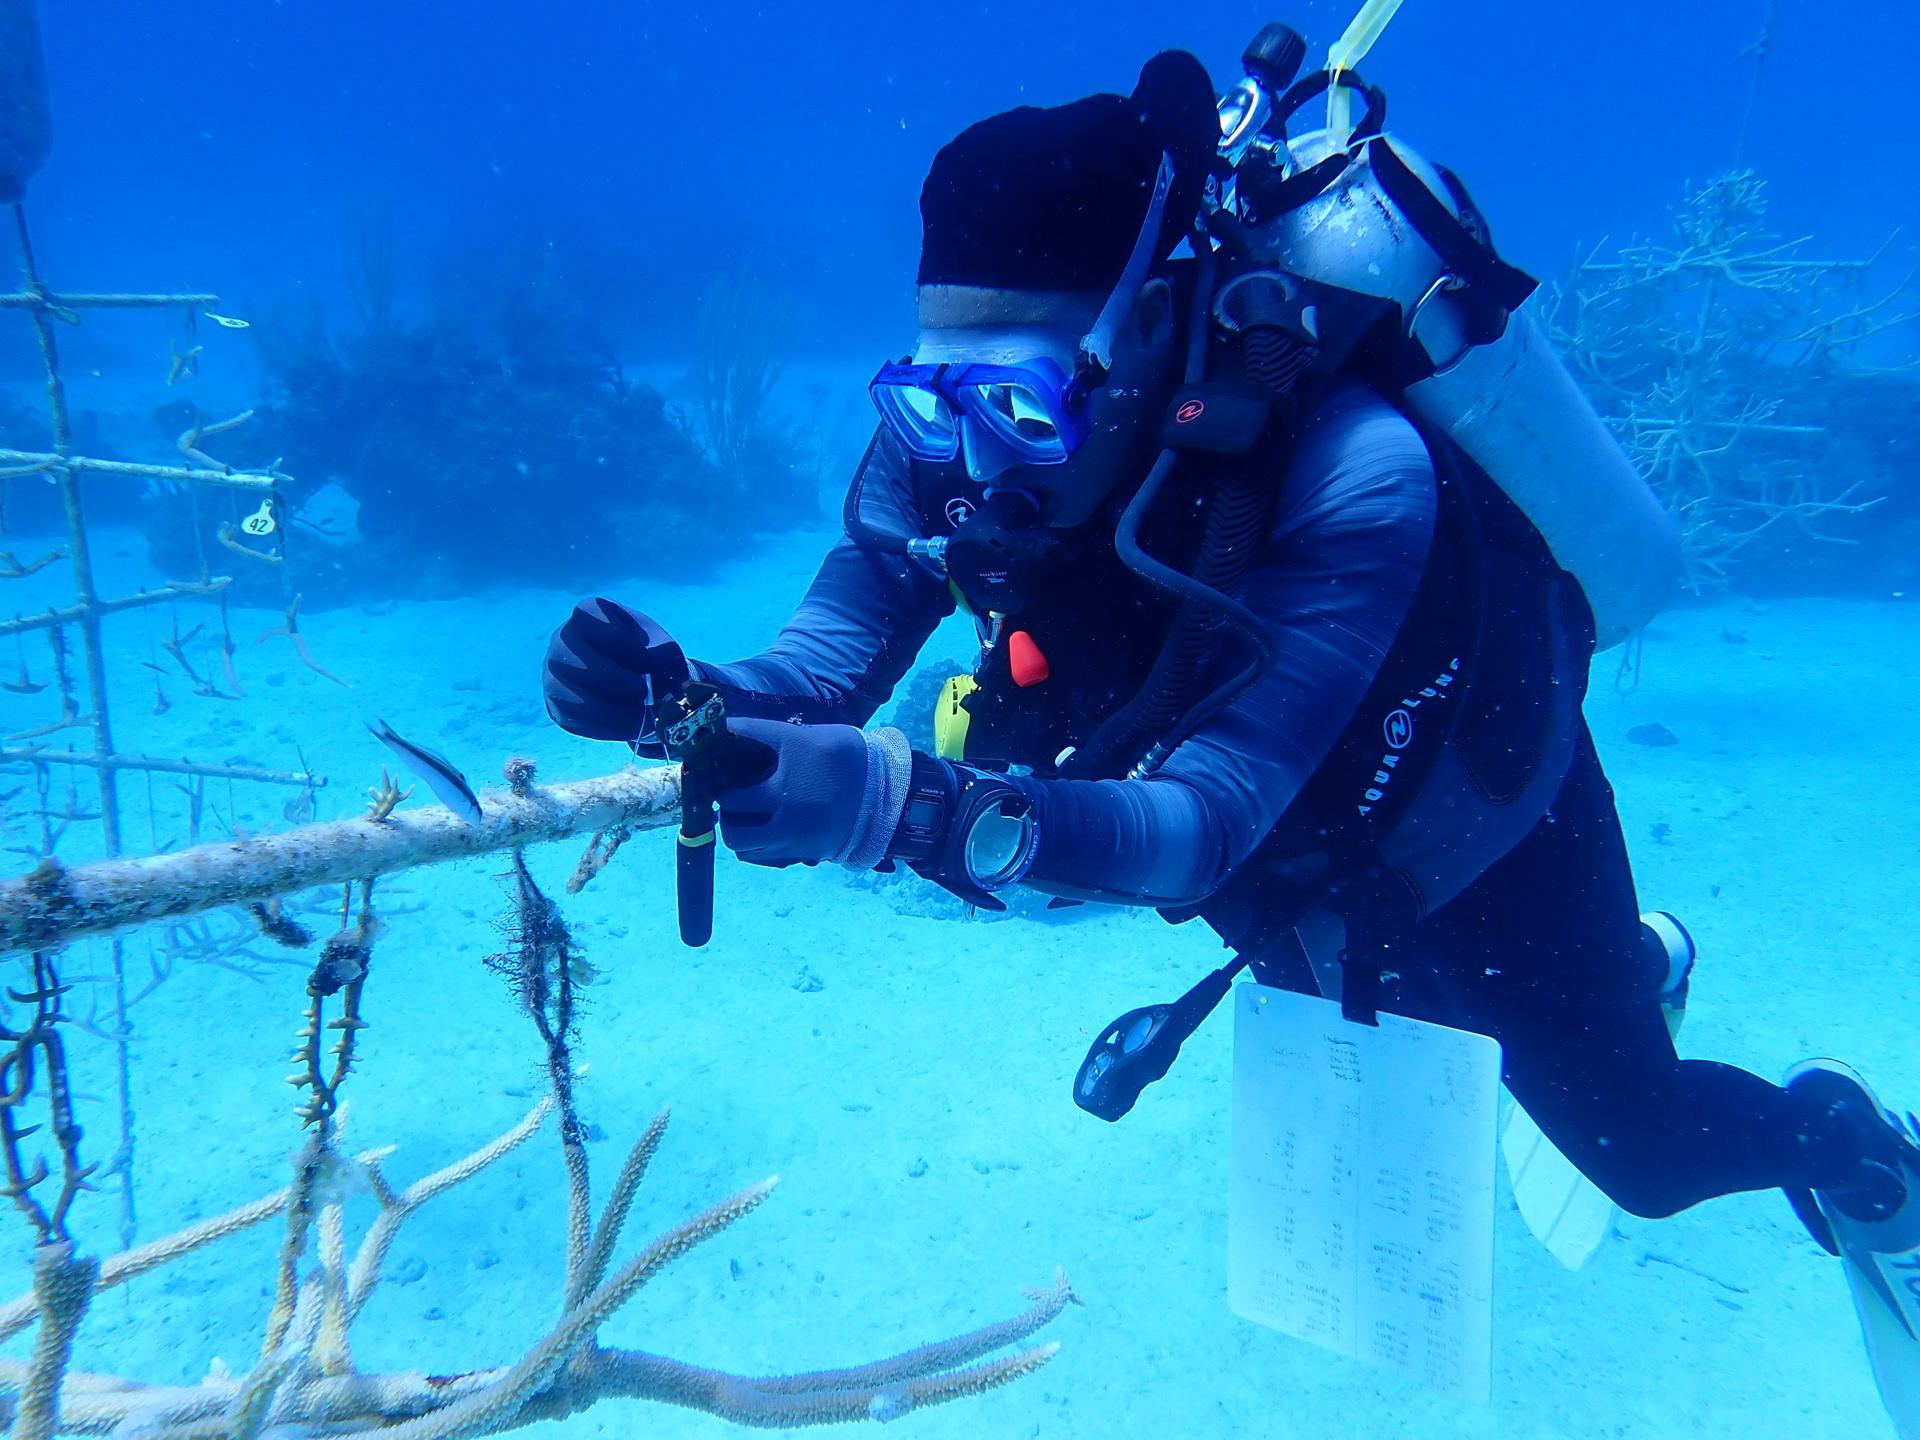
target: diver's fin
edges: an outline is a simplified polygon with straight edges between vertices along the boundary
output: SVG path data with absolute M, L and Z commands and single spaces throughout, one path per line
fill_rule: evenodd
M 1876 1252 L 1842 1237 L 1848 1282 L 1859 1318 L 1869 1361 L 1884 1405 L 1900 1440 L 1920 1440 L 1920 1343 L 1911 1327 L 1920 1325 L 1920 1305 L 1911 1288 L 1920 1272 L 1920 1246 L 1900 1254 Z
M 1790 1087 L 1816 1070 L 1839 1077 L 1858 1089 L 1863 1112 L 1868 1105 L 1891 1132 L 1899 1158 L 1899 1182 L 1905 1193 L 1904 1201 L 1882 1216 L 1868 1220 L 1850 1213 L 1833 1192 L 1816 1192 L 1822 1213 L 1840 1250 L 1870 1363 L 1884 1405 L 1900 1440 L 1920 1440 L 1920 1142 L 1920 1136 L 1882 1105 L 1855 1071 L 1828 1059 L 1796 1065 L 1786 1078 Z
M 1554 1147 L 1520 1105 L 1514 1103 L 1502 1131 L 1502 1150 L 1514 1199 L 1530 1231 L 1565 1268 L 1576 1271 L 1584 1266 L 1611 1230 L 1614 1204 Z
M 1502 1131 L 1502 1149 L 1514 1198 L 1531 1232 L 1568 1270 L 1580 1270 L 1611 1231 L 1616 1209 L 1610 1200 L 1549 1142 L 1529 1115 L 1516 1102 Z M 1687 928 L 1667 911 L 1642 914 L 1642 941 L 1654 972 L 1663 975 L 1660 1002 L 1670 1035 L 1677 1037 L 1684 1015 L 1697 948 Z

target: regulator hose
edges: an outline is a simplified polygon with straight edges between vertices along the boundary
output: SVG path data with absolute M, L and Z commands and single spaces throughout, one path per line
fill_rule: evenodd
M 1240 471 L 1229 471 L 1217 485 L 1194 573 L 1186 574 L 1145 553 L 1138 541 L 1139 527 L 1178 466 L 1179 451 L 1164 449 L 1120 518 L 1115 533 L 1116 555 L 1129 569 L 1153 585 L 1185 601 L 1171 636 L 1138 696 L 1106 722 L 1069 760 L 1062 773 L 1088 775 L 1111 774 L 1115 762 L 1141 754 L 1130 775 L 1150 775 L 1183 738 L 1260 677 L 1274 662 L 1275 646 L 1266 624 L 1233 596 L 1257 548 L 1272 498 L 1271 490 Z M 1256 652 L 1248 664 L 1196 703 L 1181 707 L 1213 649 L 1213 641 L 1223 620 L 1243 632 Z M 1195 384 L 1203 380 L 1215 265 L 1211 248 L 1202 241 L 1189 324 L 1185 382 Z

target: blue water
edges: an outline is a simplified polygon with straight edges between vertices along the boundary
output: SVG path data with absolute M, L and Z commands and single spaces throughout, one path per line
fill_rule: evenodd
M 833 537 L 841 489 L 870 424 L 861 387 L 879 359 L 910 346 L 919 182 L 939 145 L 984 114 L 1127 87 L 1156 48 L 1191 47 L 1224 85 L 1264 11 L 1135 5 L 798 6 L 125 3 L 43 6 L 55 149 L 26 202 L 42 269 L 56 290 L 212 290 L 249 333 L 159 314 L 96 316 L 60 335 L 82 450 L 170 464 L 181 429 L 259 404 L 261 415 L 207 448 L 247 464 L 280 458 L 311 518 L 282 572 L 227 554 L 213 528 L 251 507 L 219 496 L 198 516 L 130 481 L 87 482 L 102 594 L 231 570 L 230 605 L 164 607 L 107 621 L 108 690 L 122 750 L 325 774 L 311 818 L 350 818 L 391 760 L 361 724 L 379 714 L 491 786 L 507 755 L 537 754 L 543 780 L 605 774 L 619 757 L 554 729 L 537 693 L 544 640 L 578 594 L 613 593 L 667 619 L 692 653 L 730 658 L 766 644 Z M 1177 993 L 1219 958 L 1210 936 L 1131 911 L 979 918 L 920 884 L 720 863 L 717 939 L 691 954 L 673 936 L 670 840 L 646 833 L 572 899 L 573 842 L 528 856 L 599 970 L 578 1044 L 597 1195 L 656 1109 L 675 1114 L 623 1248 L 773 1171 L 777 1197 L 645 1290 L 601 1339 L 751 1374 L 848 1365 L 1013 1314 L 1062 1266 L 1083 1301 L 1043 1332 L 1062 1352 L 1019 1385 L 903 1421 L 924 1436 L 1888 1437 L 1842 1279 L 1773 1194 L 1722 1199 L 1661 1223 L 1622 1218 L 1585 1270 L 1563 1271 L 1527 1233 L 1502 1179 L 1496 1214 L 1492 1403 L 1475 1407 L 1235 1318 L 1225 1303 L 1232 1025 L 1219 1015 L 1126 1124 L 1099 1126 L 1069 1103 L 1069 1075 L 1107 1017 Z M 1810 1053 L 1844 1054 L 1898 1103 L 1920 1107 L 1920 959 L 1908 923 L 1920 898 L 1907 714 L 1919 675 L 1914 325 L 1863 352 L 1878 374 L 1791 463 L 1856 474 L 1878 509 L 1778 547 L 1654 622 L 1629 686 L 1602 655 L 1587 713 L 1616 789 L 1644 903 L 1683 913 L 1705 950 L 1682 1049 L 1772 1074 Z M 1819 259 L 1880 255 L 1872 295 L 1896 288 L 1916 261 L 1920 199 L 1902 148 L 1920 129 L 1911 7 L 1752 0 L 1578 7 L 1409 0 L 1364 69 L 1390 93 L 1391 127 L 1465 176 L 1508 257 L 1550 279 L 1609 239 L 1664 235 L 1688 190 L 1739 164 L 1767 180 L 1769 228 Z M 136 931 L 125 951 L 139 999 L 130 1054 L 140 1241 L 278 1188 L 301 1138 L 282 1075 L 310 959 L 255 942 L 213 963 L 167 962 L 167 936 Z M 398 1145 L 387 1173 L 408 1182 L 510 1127 L 541 1092 L 537 1038 L 480 959 L 499 948 L 499 859 L 399 876 L 368 989 L 364 1066 L 347 1081 L 350 1148 Z M 407 1226 L 355 1337 L 360 1368 L 451 1373 L 512 1362 L 556 1317 L 566 1241 L 552 1127 Z M 196 1383 L 217 1357 L 244 1374 L 258 1348 L 281 1230 L 276 1220 L 98 1301 L 75 1364 L 157 1385 Z M 736 474 L 714 463 L 700 419 L 702 333 L 727 286 L 778 325 L 771 440 Z M 304 816 L 297 789 L 211 784 L 194 804 L 170 778 L 120 785 L 132 853 L 288 828 Z M 39 814 L 68 808 L 69 770 L 0 769 L 0 873 L 28 870 L 44 845 Z M 39 361 L 24 319 L 0 310 L 0 448 L 44 448 Z M 41 727 L 59 710 L 45 637 L 0 641 L 0 674 L 51 688 L 0 695 L 0 735 Z M 71 1043 L 90 1158 L 110 1154 L 118 1127 L 112 1048 L 76 1027 Z M 690 1411 L 613 1400 L 563 1423 L 567 1434 L 715 1436 L 728 1427 Z M 11 482 L 4 548 L 24 562 L 65 543 L 56 495 L 32 478 Z M 98 1029 L 106 946 L 90 941 L 64 956 L 77 1018 Z M 114 1180 L 74 1209 L 82 1249 L 119 1248 L 121 1195 Z M 60 563 L 0 588 L 6 615 L 70 602 L 72 577 Z M 392 263 L 392 312 L 376 325 L 364 307 L 368 237 Z M 1285 15 L 1323 52 L 1351 6 L 1314 0 Z M 317 672 L 274 632 L 293 593 Z M 98 825 L 78 819 L 58 847 L 70 863 L 99 853 Z M 969 654 L 966 627 L 949 626 L 923 652 L 929 664 Z M 202 343 L 197 371 L 168 384 L 169 357 Z M 166 655 L 174 637 L 215 698 Z M 209 924 L 235 938 L 251 923 L 229 909 Z
M 742 262 L 768 271 L 833 314 L 819 348 L 863 361 L 895 344 L 909 313 L 919 183 L 935 150 L 967 123 L 1004 108 L 1129 88 L 1143 58 L 1160 48 L 1191 48 L 1223 84 L 1265 13 L 1256 7 L 1105 4 L 943 6 L 935 16 L 861 6 L 679 6 L 586 0 L 557 17 L 499 5 L 208 3 L 191 8 L 134 0 L 109 8 L 50 5 L 44 24 L 57 113 L 56 159 L 32 197 L 42 244 L 67 273 L 138 285 L 204 284 L 256 300 L 294 290 L 338 301 L 341 217 L 373 191 L 385 195 L 421 285 L 444 299 L 496 274 L 498 259 L 552 251 L 636 351 L 671 354 L 706 278 Z M 1411 0 L 1366 68 L 1388 90 L 1394 122 L 1467 178 L 1518 264 L 1556 269 L 1580 242 L 1654 226 L 1684 186 L 1734 163 L 1766 7 L 1761 0 L 1536 6 Z M 1920 99 L 1905 81 L 1917 27 L 1909 7 L 1882 0 L 1837 9 L 1783 0 L 1752 111 L 1744 158 L 1768 174 L 1783 232 L 1817 234 L 1839 254 L 1875 248 L 1890 230 L 1920 230 L 1920 192 L 1900 179 L 1899 143 L 1920 127 Z M 1321 48 L 1337 36 L 1353 6 L 1315 0 L 1281 16 Z

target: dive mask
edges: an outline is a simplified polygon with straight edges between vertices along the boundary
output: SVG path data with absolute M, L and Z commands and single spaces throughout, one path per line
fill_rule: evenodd
M 936 463 L 959 458 L 961 420 L 971 419 L 1026 464 L 1062 464 L 1084 440 L 1087 429 L 1085 397 L 1075 377 L 1068 377 L 1054 359 L 1042 356 L 1024 365 L 891 363 L 883 367 L 868 388 L 883 420 L 911 457 Z
M 1042 356 L 1018 365 L 978 364 L 917 364 L 909 360 L 884 364 L 868 389 L 883 422 L 912 458 L 934 462 L 955 461 L 961 454 L 963 419 L 972 421 L 1027 465 L 1063 464 L 1088 435 L 1087 398 L 1111 368 L 1113 337 L 1147 279 L 1156 257 L 1174 170 L 1171 157 L 1163 154 L 1156 175 L 1151 200 L 1124 270 L 1093 325 L 1080 342 L 1072 376 L 1052 357 Z

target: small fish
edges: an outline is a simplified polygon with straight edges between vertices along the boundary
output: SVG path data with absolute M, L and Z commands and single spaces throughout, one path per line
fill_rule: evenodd
M 470 823 L 478 823 L 482 815 L 477 797 L 460 771 L 437 753 L 407 741 L 392 730 L 382 719 L 368 721 L 368 729 L 399 758 L 402 763 L 428 785 L 438 799 L 450 810 Z
M 1645 746 L 1657 748 L 1674 746 L 1680 743 L 1679 738 L 1671 731 L 1659 723 L 1650 723 L 1635 726 L 1628 730 L 1626 737 L 1630 742 Z

